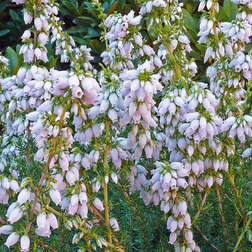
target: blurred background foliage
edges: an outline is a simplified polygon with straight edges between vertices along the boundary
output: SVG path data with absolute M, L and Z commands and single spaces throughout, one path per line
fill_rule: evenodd
M 169 235 L 159 207 L 152 205 L 145 206 L 138 192 L 132 193 L 128 198 L 116 185 L 110 198 L 113 206 L 114 217 L 118 218 L 121 231 L 119 237 L 126 251 L 172 251 L 168 244 Z M 237 234 L 241 232 L 242 218 L 237 210 L 237 199 L 227 179 L 220 190 L 228 233 L 226 238 L 225 236 L 215 188 L 210 190 L 207 202 L 203 208 L 203 212 L 194 224 L 194 230 L 195 238 L 204 252 L 216 251 L 211 244 L 215 245 L 220 251 L 232 251 L 237 240 Z M 77 44 L 83 44 L 91 47 L 94 58 L 93 64 L 98 68 L 101 61 L 100 54 L 105 48 L 105 43 L 100 41 L 101 32 L 99 14 L 95 8 L 91 5 L 91 1 L 77 0 L 57 0 L 60 10 L 59 17 L 64 23 L 63 29 L 68 31 Z M 22 16 L 22 6 L 17 5 L 8 0 L 1 0 L 0 5 L 0 51 L 10 60 L 9 75 L 15 74 L 23 62 L 22 58 L 19 54 L 22 33 L 26 28 Z M 199 22 L 204 14 L 197 12 L 199 0 L 184 0 L 183 12 L 185 24 L 191 43 L 192 51 L 188 54 L 188 58 L 194 58 L 198 66 L 198 73 L 194 80 L 207 81 L 205 74 L 207 65 L 203 63 L 205 46 L 198 44 L 198 32 Z M 71 245 L 74 232 L 70 236 L 68 231 L 64 231 L 64 227 L 61 222 L 61 228 L 55 231 L 48 241 L 39 239 L 37 251 L 60 251 L 65 252 L 76 251 L 81 247 L 85 246 L 86 240 L 82 241 L 75 246 Z M 251 184 L 247 182 L 252 180 L 250 167 L 239 168 L 239 160 L 236 161 L 231 169 L 234 177 L 241 201 L 246 212 L 252 211 L 252 195 Z M 105 14 L 110 14 L 115 11 L 123 15 L 133 10 L 137 13 L 139 9 L 139 3 L 135 0 L 116 0 L 106 1 L 102 0 Z M 219 1 L 220 11 L 217 17 L 218 21 L 233 21 L 237 12 L 237 7 L 229 0 Z M 49 62 L 45 65 L 49 68 L 54 66 L 59 70 L 64 68 L 53 52 L 54 43 L 47 47 Z M 241 251 L 251 251 L 252 232 L 247 232 L 247 239 L 243 239 Z M 190 213 L 195 216 L 200 206 L 199 195 L 193 195 L 191 205 L 194 210 Z M 7 238 L 0 235 L 0 251 L 9 251 L 3 244 Z M 151 34 L 147 34 L 145 23 L 141 32 L 147 41 L 151 42 Z M 5 211 L 5 206 L 0 208 L 0 217 Z M 251 49 L 252 45 L 248 44 L 246 51 Z M 229 241 L 228 247 L 225 243 L 227 237 Z
M 101 22 L 98 11 L 92 6 L 91 1 L 79 0 L 56 0 L 59 5 L 59 17 L 64 22 L 63 29 L 68 31 L 77 44 L 83 44 L 92 48 L 92 55 L 95 57 L 93 63 L 98 69 L 101 62 L 100 54 L 105 50 L 105 43 L 100 41 L 102 30 L 99 26 Z M 15 50 L 8 51 L 7 58 L 13 58 L 14 63 L 19 63 L 18 67 L 10 66 L 10 74 L 16 73 L 22 62 L 22 58 L 18 57 L 18 50 L 17 45 L 21 43 L 21 36 L 26 27 L 22 18 L 22 6 L 17 5 L 9 0 L 2 0 L 0 4 L 0 52 L 5 51 L 8 46 Z M 207 81 L 205 74 L 207 65 L 203 63 L 205 46 L 197 43 L 198 39 L 197 35 L 199 31 L 199 21 L 206 14 L 197 12 L 199 1 L 195 0 L 183 0 L 183 11 L 185 24 L 191 43 L 192 50 L 187 57 L 194 58 L 198 66 L 198 73 L 193 80 Z M 102 0 L 103 4 L 104 12 L 109 15 L 115 11 L 123 15 L 132 10 L 138 13 L 139 9 L 139 4 L 137 0 Z M 237 5 L 228 0 L 218 1 L 220 5 L 219 15 L 217 17 L 218 21 L 233 21 L 237 12 Z M 64 68 L 64 64 L 60 64 L 59 60 L 57 61 L 52 49 L 54 45 L 49 45 L 48 52 L 49 63 L 45 65 L 49 68 L 57 64 L 57 69 Z M 145 23 L 143 26 L 141 32 L 144 37 L 151 43 L 153 37 L 147 31 Z M 249 44 L 248 50 L 252 48 Z M 14 53 L 16 50 L 16 56 Z

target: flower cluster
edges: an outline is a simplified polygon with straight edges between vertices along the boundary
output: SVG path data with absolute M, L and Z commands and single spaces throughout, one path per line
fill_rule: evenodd
M 72 37 L 62 30 L 57 14 L 58 10 L 53 1 L 43 0 L 35 4 L 28 0 L 15 0 L 19 4 L 24 4 L 24 23 L 33 25 L 23 33 L 20 54 L 23 54 L 24 62 L 13 76 L 6 78 L 8 60 L 0 55 L 0 103 L 1 121 L 7 126 L 1 139 L 0 172 L 0 204 L 9 204 L 9 198 L 14 199 L 8 207 L 4 220 L 5 225 L 0 227 L 0 234 L 8 235 L 5 244 L 8 248 L 20 241 L 21 251 L 26 251 L 35 246 L 30 238 L 35 236 L 50 237 L 61 221 L 66 228 L 78 230 L 73 238 L 73 244 L 83 239 L 90 248 L 96 243 L 100 248 L 109 247 L 121 251 L 119 246 L 113 245 L 113 240 L 117 243 L 116 232 L 120 230 L 119 224 L 112 210 L 113 206 L 109 199 L 110 191 L 120 187 L 133 193 L 137 190 L 146 205 L 150 204 L 159 205 L 170 233 L 169 242 L 179 252 L 201 251 L 193 238 L 193 218 L 188 211 L 191 199 L 205 192 L 222 184 L 224 174 L 229 174 L 230 156 L 238 154 L 241 165 L 252 153 L 252 147 L 246 143 L 252 136 L 252 117 L 247 113 L 248 101 L 247 83 L 251 80 L 252 68 L 251 56 L 245 52 L 245 44 L 250 42 L 251 26 L 250 1 L 232 1 L 242 6 L 233 22 L 218 22 L 215 18 L 220 9 L 218 1 L 206 0 L 200 1 L 198 10 L 207 13 L 201 18 L 198 43 L 207 46 L 203 62 L 209 64 L 206 74 L 210 84 L 194 80 L 198 67 L 193 59 L 188 60 L 188 55 L 192 50 L 183 19 L 182 4 L 175 0 L 163 0 L 145 1 L 141 2 L 139 15 L 132 10 L 127 15 L 113 14 L 104 18 L 106 49 L 101 55 L 105 66 L 99 71 L 93 69 L 91 62 L 91 49 L 83 45 L 78 48 Z M 69 63 L 69 70 L 60 70 L 44 66 L 48 59 L 47 45 L 49 41 L 55 44 L 55 54 L 60 56 L 61 63 Z M 149 44 L 140 31 L 144 22 L 153 42 Z M 101 10 L 101 3 L 94 1 L 92 5 Z M 26 173 L 19 167 L 25 163 Z M 203 208 L 205 198 L 201 203 Z

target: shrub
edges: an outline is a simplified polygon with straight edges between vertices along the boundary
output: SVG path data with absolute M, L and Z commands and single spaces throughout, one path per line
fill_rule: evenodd
M 16 46 L 16 51 L 10 47 L 6 48 L 5 57 L 1 56 L 0 100 L 2 131 L 1 141 L 0 184 L 1 221 L 0 233 L 8 236 L 4 241 L 3 250 L 12 247 L 22 251 L 92 251 L 161 251 L 174 249 L 180 252 L 201 251 L 250 251 L 251 233 L 251 174 L 250 167 L 252 124 L 250 104 L 251 54 L 245 46 L 250 42 L 251 30 L 251 3 L 242 1 L 202 1 L 198 3 L 185 1 L 185 9 L 181 9 L 184 4 L 174 0 L 139 1 L 130 3 L 140 12 L 129 11 L 121 2 L 97 2 L 62 1 L 61 11 L 75 16 L 76 25 L 63 32 L 61 20 L 57 17 L 58 9 L 54 0 L 14 0 L 18 4 L 23 4 L 23 18 L 27 29 L 21 34 L 22 44 Z M 91 46 L 97 55 L 95 60 L 86 44 Z M 112 13 L 116 6 L 121 13 Z M 91 26 L 87 26 L 87 20 L 91 20 Z M 68 33 L 77 33 L 72 38 Z

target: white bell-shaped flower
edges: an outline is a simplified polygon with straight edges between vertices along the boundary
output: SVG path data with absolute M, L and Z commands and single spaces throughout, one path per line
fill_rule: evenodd
M 4 243 L 8 248 L 13 245 L 16 244 L 19 239 L 19 235 L 16 233 L 14 232 L 10 234 L 7 239 L 5 243 Z
M 53 229 L 57 229 L 58 227 L 58 222 L 56 216 L 52 213 L 51 212 L 48 216 L 47 221 L 48 219 L 49 224 Z
M 29 250 L 30 244 L 30 240 L 28 236 L 27 235 L 23 235 L 20 240 L 21 251 L 24 252 L 30 251 Z

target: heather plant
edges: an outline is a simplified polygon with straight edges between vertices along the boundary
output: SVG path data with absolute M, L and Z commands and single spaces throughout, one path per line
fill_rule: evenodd
M 1 122 L 4 128 L 1 138 L 0 184 L 1 222 L 0 232 L 5 240 L 5 246 L 23 251 L 51 250 L 68 251 L 147 251 L 158 251 L 171 250 L 179 252 L 202 251 L 249 251 L 251 246 L 251 176 L 250 165 L 252 128 L 252 120 L 250 107 L 251 53 L 245 51 L 251 35 L 251 3 L 247 1 L 224 1 L 223 8 L 218 1 L 200 1 L 197 7 L 198 15 L 202 12 L 197 37 L 200 50 L 206 48 L 203 60 L 206 70 L 207 82 L 197 81 L 197 65 L 191 55 L 197 48 L 195 41 L 192 50 L 190 40 L 195 35 L 183 19 L 183 3 L 175 0 L 139 1 L 139 14 L 132 10 L 126 13 L 108 13 L 101 2 L 94 0 L 91 5 L 100 21 L 101 39 L 106 48 L 100 55 L 102 62 L 99 68 L 93 68 L 91 50 L 85 45 L 77 46 L 73 38 L 62 29 L 62 23 L 58 17 L 58 8 L 54 0 L 14 0 L 18 4 L 23 4 L 23 18 L 27 28 L 21 36 L 22 44 L 18 51 L 21 60 L 8 77 L 8 58 L 1 56 L 0 93 Z M 223 22 L 219 16 L 229 5 L 236 13 L 231 20 Z M 57 58 L 66 66 L 64 70 L 55 68 Z M 160 226 L 157 238 L 150 230 L 155 229 Z M 144 37 L 144 28 L 150 36 Z M 140 231 L 134 235 L 133 229 Z M 59 240 L 63 245 L 58 247 Z

